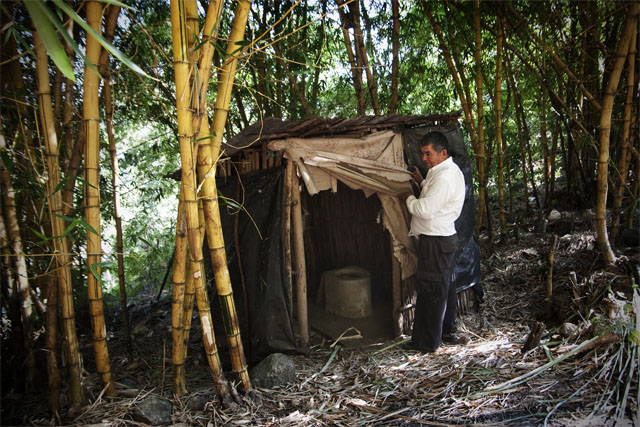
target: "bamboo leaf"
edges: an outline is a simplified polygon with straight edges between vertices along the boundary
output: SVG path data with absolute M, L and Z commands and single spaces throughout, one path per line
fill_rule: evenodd
M 24 3 L 28 11 L 34 25 L 51 58 L 55 64 L 66 77 L 75 82 L 76 80 L 72 68 L 62 45 L 57 36 L 51 21 L 45 9 L 47 9 L 43 2 L 39 1 L 25 1 Z
M 54 3 L 68 15 L 89 34 L 93 37 L 106 49 L 115 57 L 132 70 L 139 74 L 140 74 L 153 80 L 157 80 L 146 73 L 126 56 L 93 29 L 84 19 L 80 18 L 76 12 L 68 6 L 61 0 L 53 0 Z
M 156 79 L 150 76 L 142 70 L 139 66 L 134 63 L 119 50 L 100 35 L 72 9 L 61 0 L 52 0 L 55 4 L 77 23 L 89 34 L 93 37 L 108 51 L 116 58 L 118 59 L 128 67 L 135 72 L 151 79 L 156 81 Z
M 64 219 L 65 221 L 72 222 L 76 220 L 77 219 L 66 216 L 62 214 L 60 214 L 54 213 L 54 216 Z
M 89 231 L 93 233 L 94 234 L 99 236 L 98 232 L 90 225 L 82 219 L 80 218 L 77 219 L 78 222 L 84 229 Z
M 86 185 L 93 188 L 97 188 L 96 186 L 90 183 L 83 178 L 84 177 L 79 176 L 75 179 L 80 183 L 84 185 Z
M 78 224 L 78 220 L 76 219 L 75 221 L 74 219 L 59 238 L 64 238 L 68 236 L 71 232 L 77 225 Z
M 99 75 L 99 71 L 97 69 L 88 59 L 80 49 L 75 41 L 68 33 L 62 24 L 60 18 L 56 16 L 47 7 L 43 7 L 44 11 L 47 15 L 49 19 L 64 38 L 67 41 L 74 51 L 76 53 L 81 57 L 86 65 L 96 73 Z
M 119 1 L 115 0 L 102 0 L 103 3 L 105 3 L 113 5 L 118 6 L 132 10 L 135 10 L 135 8 L 131 6 L 125 4 Z
M 142 241 L 150 247 L 154 247 L 153 246 L 149 241 L 145 239 L 141 236 L 138 236 L 138 239 Z
M 48 241 L 52 239 L 51 237 L 48 237 L 44 235 L 37 230 L 33 228 L 31 228 L 31 230 L 37 237 L 41 239 L 41 242 L 38 243 L 43 243 Z
M 95 263 L 90 265 L 90 270 L 96 279 L 100 284 L 102 286 L 104 286 L 104 283 L 97 270 L 97 267 L 109 267 L 111 263 L 107 262 L 103 262 L 99 263 Z

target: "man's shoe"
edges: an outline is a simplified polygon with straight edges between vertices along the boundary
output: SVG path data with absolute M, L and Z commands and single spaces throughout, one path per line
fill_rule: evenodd
M 463 345 L 468 344 L 469 340 L 466 336 L 462 336 L 454 334 L 443 334 L 441 340 L 443 343 L 451 345 Z
M 404 343 L 401 346 L 404 350 L 421 352 L 424 353 L 432 353 L 436 351 L 434 350 L 433 350 L 416 346 L 412 341 L 408 341 Z

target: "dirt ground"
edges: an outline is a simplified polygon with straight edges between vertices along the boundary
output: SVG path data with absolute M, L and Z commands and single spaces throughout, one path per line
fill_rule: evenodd
M 297 382 L 271 390 L 257 389 L 258 401 L 243 397 L 238 406 L 222 408 L 211 382 L 197 329 L 193 330 L 187 372 L 188 395 L 179 399 L 171 397 L 170 301 L 141 305 L 131 314 L 134 331 L 134 356 L 128 357 L 122 337 L 113 332 L 110 339 L 112 367 L 120 395 L 114 398 L 104 397 L 91 363 L 92 348 L 87 331 L 82 335 L 82 350 L 86 363 L 84 383 L 89 405 L 73 413 L 66 412 L 53 419 L 47 414 L 47 395 L 3 395 L 2 425 L 145 425 L 132 419 L 136 404 L 152 392 L 173 401 L 173 422 L 178 425 L 411 425 L 546 425 L 561 426 L 592 425 L 640 425 L 638 410 L 638 318 L 640 298 L 633 299 L 633 276 L 637 274 L 639 260 L 638 247 L 627 248 L 617 265 L 604 266 L 589 222 L 572 219 L 569 230 L 549 226 L 545 233 L 526 226 L 495 244 L 481 234 L 483 302 L 479 311 L 459 317 L 459 330 L 471 340 L 466 346 L 443 346 L 433 355 L 404 351 L 397 340 L 377 342 L 358 348 L 343 346 L 311 330 L 312 350 L 310 356 L 291 355 L 297 370 Z M 559 235 L 553 268 L 553 299 L 545 301 L 548 259 L 553 233 Z M 543 322 L 540 344 L 523 354 L 522 349 L 535 322 Z M 201 407 L 189 403 L 198 397 Z

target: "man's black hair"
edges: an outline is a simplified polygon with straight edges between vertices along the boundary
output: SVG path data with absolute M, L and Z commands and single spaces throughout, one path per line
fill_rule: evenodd
M 441 153 L 443 149 L 446 149 L 448 154 L 450 155 L 450 153 L 448 141 L 443 133 L 436 131 L 432 131 L 426 134 L 425 134 L 420 143 L 421 146 L 431 145 L 436 152 Z

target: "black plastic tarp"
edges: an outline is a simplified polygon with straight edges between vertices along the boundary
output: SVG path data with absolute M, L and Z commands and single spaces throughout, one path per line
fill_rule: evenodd
M 250 361 L 257 361 L 274 352 L 296 351 L 292 320 L 284 277 L 284 266 L 282 248 L 283 210 L 283 189 L 284 167 L 273 169 L 255 172 L 241 176 L 240 192 L 238 192 L 238 177 L 217 180 L 220 195 L 221 218 L 230 275 L 232 281 L 238 314 L 241 321 L 243 338 L 250 340 Z M 244 276 L 244 287 L 247 295 L 246 304 L 248 313 L 245 313 L 244 294 L 238 263 L 235 230 L 237 230 L 237 239 Z M 240 202 L 225 203 L 223 197 Z

